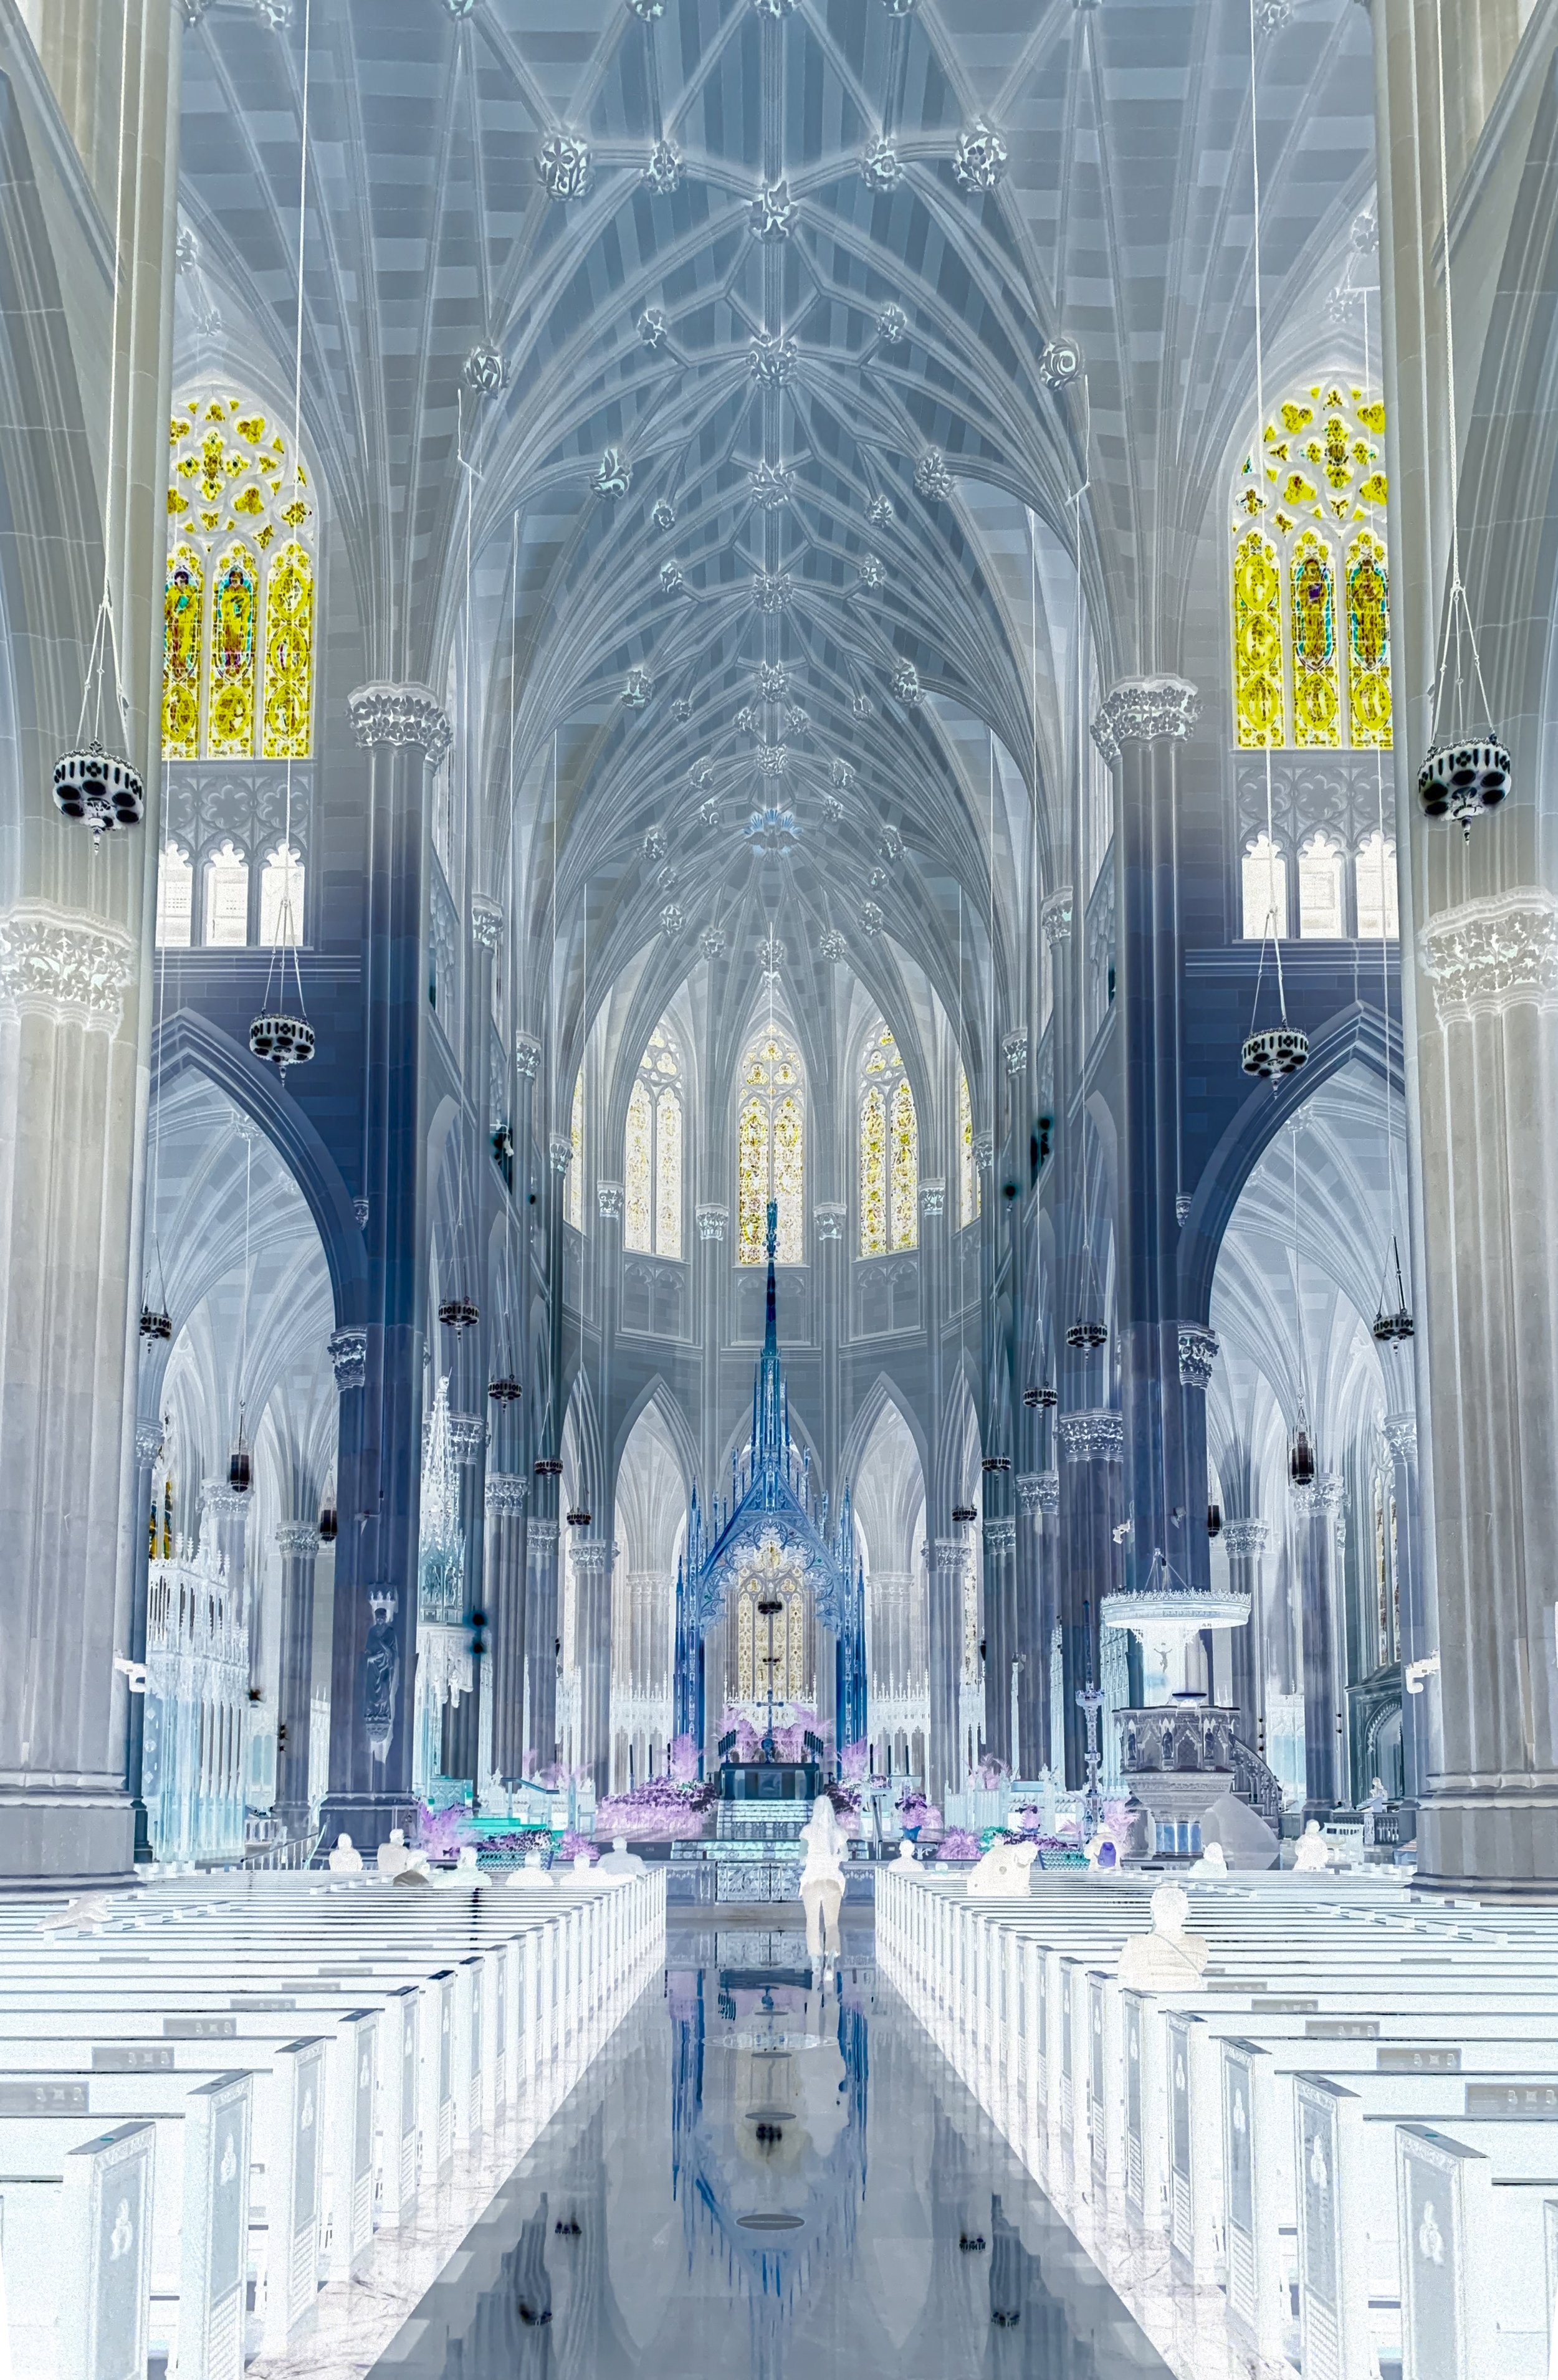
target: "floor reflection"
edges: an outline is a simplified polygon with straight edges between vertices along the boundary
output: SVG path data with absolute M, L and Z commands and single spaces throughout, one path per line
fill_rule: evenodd
M 524 2159 L 375 2371 L 388 2380 L 1151 2380 L 1167 2369 L 914 2020 L 874 1973 L 869 1929 L 847 1932 L 838 1970 L 815 1980 L 799 1935 L 749 1926 L 671 1934 L 663 1994 L 650 1992 Z

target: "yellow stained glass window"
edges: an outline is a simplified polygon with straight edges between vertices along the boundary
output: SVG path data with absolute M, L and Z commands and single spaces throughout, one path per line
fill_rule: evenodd
M 1320 536 L 1307 530 L 1296 543 L 1290 564 L 1290 647 L 1292 657 L 1294 741 L 1297 747 L 1334 747 L 1340 740 L 1340 666 L 1335 630 L 1334 580 L 1330 552 Z
M 660 1255 L 679 1259 L 682 1254 L 682 1102 L 676 1090 L 665 1086 L 658 1094 L 655 1115 L 655 1224 L 656 1250 Z
M 1230 517 L 1235 743 L 1241 748 L 1327 747 L 1389 747 L 1391 741 L 1388 562 L 1385 537 L 1384 407 L 1369 390 L 1350 383 L 1319 382 L 1286 396 L 1262 428 L 1260 444 L 1245 460 L 1235 487 Z
M 164 597 L 164 661 L 163 707 L 163 746 L 164 758 L 195 759 L 200 751 L 201 657 L 203 652 L 204 573 L 201 557 L 189 544 L 180 543 L 170 557 Z
M 887 1125 L 886 1104 L 880 1087 L 869 1089 L 861 1105 L 859 1133 L 859 1245 L 862 1257 L 885 1255 L 888 1245 L 887 1202 Z
M 1354 536 L 1347 550 L 1346 581 L 1350 742 L 1356 747 L 1390 748 L 1392 741 L 1389 632 L 1389 585 L 1386 552 L 1382 540 L 1370 530 L 1361 529 Z
M 804 1181 L 805 1160 L 804 1077 L 798 1051 L 785 1036 L 769 1029 L 750 1045 L 741 1063 L 740 1079 L 747 1091 L 740 1109 L 737 1131 L 737 1263 L 757 1265 L 766 1261 L 766 1205 L 771 1196 L 779 1204 L 777 1260 L 787 1265 L 804 1261 Z
M 206 386 L 176 401 L 170 424 L 170 468 L 166 504 L 170 546 L 164 601 L 163 733 L 164 757 L 299 759 L 310 753 L 317 635 L 313 510 L 307 472 L 265 412 L 229 391 Z
M 1280 577 L 1275 549 L 1257 529 L 1250 528 L 1235 548 L 1234 574 L 1234 619 L 1236 739 L 1241 749 L 1282 744 L 1284 722 Z
M 565 1210 L 566 1220 L 578 1230 L 583 1230 L 584 1116 L 583 1069 L 581 1065 L 576 1077 L 570 1114 L 570 1160 L 566 1180 Z
M 891 1177 L 892 1197 L 892 1245 L 895 1251 L 913 1249 L 917 1245 L 918 1200 L 918 1124 L 912 1091 L 907 1080 L 900 1080 L 893 1096 Z
M 314 645 L 314 585 L 311 561 L 300 543 L 290 540 L 271 559 L 265 592 L 265 641 L 263 717 L 263 754 L 269 759 L 298 759 L 310 752 Z
M 208 749 L 213 757 L 251 755 L 253 749 L 256 688 L 257 574 L 252 555 L 242 546 L 233 545 L 222 556 L 213 574 L 208 733 Z
M 980 1211 L 980 1193 L 973 1144 L 974 1137 L 971 1107 L 966 1070 L 959 1069 L 958 1091 L 959 1221 L 961 1226 L 966 1226 L 978 1219 Z
M 649 1094 L 641 1079 L 635 1083 L 628 1103 L 625 1160 L 624 1242 L 628 1250 L 648 1251 L 651 1245 L 652 1111 Z

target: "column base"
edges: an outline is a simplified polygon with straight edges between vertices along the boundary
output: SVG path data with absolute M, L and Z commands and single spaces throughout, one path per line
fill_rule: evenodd
M 420 1806 L 415 1795 L 407 1794 L 346 1792 L 327 1794 L 322 1808 L 320 1849 L 313 1864 L 323 1865 L 341 1831 L 349 1834 L 354 1847 L 368 1860 L 380 1845 L 388 1841 L 392 1828 L 399 1827 L 409 1835 L 415 1825 Z
M 1464 1891 L 1484 1897 L 1558 1900 L 1558 1791 L 1546 1788 L 1528 1792 L 1492 1789 L 1426 1795 L 1417 1811 L 1418 1860 L 1413 1888 L 1442 1892 Z
M 40 1784 L 0 1786 L 0 1890 L 48 1888 L 97 1888 L 134 1883 L 135 1817 L 130 1797 L 122 1790 Z

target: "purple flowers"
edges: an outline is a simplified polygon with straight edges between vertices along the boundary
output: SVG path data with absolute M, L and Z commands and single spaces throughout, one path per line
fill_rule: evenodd
M 939 1857 L 947 1860 L 972 1862 L 980 1856 L 979 1839 L 967 1828 L 954 1828 L 946 1831 L 939 1848 Z
M 703 1831 L 704 1815 L 713 1801 L 714 1790 L 711 1783 L 677 1782 L 674 1777 L 649 1779 L 622 1795 L 605 1797 L 597 1803 L 595 1826 L 603 1839 L 621 1834 L 631 1838 L 666 1840 L 696 1838 Z
M 562 1837 L 557 1857 L 564 1861 L 571 1861 L 582 1855 L 592 1864 L 600 1855 L 596 1845 L 588 1838 L 570 1828 Z

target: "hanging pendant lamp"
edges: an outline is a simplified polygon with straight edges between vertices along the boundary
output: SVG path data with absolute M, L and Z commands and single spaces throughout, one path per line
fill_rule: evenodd
M 1308 1486 L 1313 1483 L 1317 1475 L 1317 1464 L 1306 1418 L 1301 1417 L 1290 1442 L 1288 1465 L 1290 1481 L 1294 1486 Z
M 332 1545 L 336 1541 L 338 1535 L 338 1517 L 336 1508 L 333 1501 L 327 1500 L 321 1507 L 317 1525 L 317 1532 L 322 1545 Z
M 1408 1340 L 1415 1335 L 1415 1322 L 1406 1297 L 1398 1241 L 1393 1234 L 1392 1245 L 1397 1289 L 1397 1305 L 1388 1312 L 1383 1305 L 1383 1290 L 1372 1326 L 1372 1334 L 1378 1342 L 1386 1343 Z
M 170 1317 L 164 1308 L 152 1305 L 147 1302 L 141 1308 L 140 1318 L 140 1336 L 147 1342 L 170 1342 L 173 1334 Z
M 489 1381 L 488 1393 L 490 1399 L 501 1404 L 508 1404 L 517 1402 L 523 1394 L 522 1385 L 518 1380 L 506 1374 L 493 1378 Z
M 470 1299 L 462 1296 L 446 1299 L 440 1303 L 438 1312 L 440 1323 L 458 1333 L 475 1325 L 480 1318 L 479 1308 Z
M 252 1463 L 251 1451 L 244 1436 L 242 1421 L 240 1417 L 239 1429 L 229 1451 L 227 1476 L 229 1488 L 239 1495 L 249 1493 L 252 1485 Z

